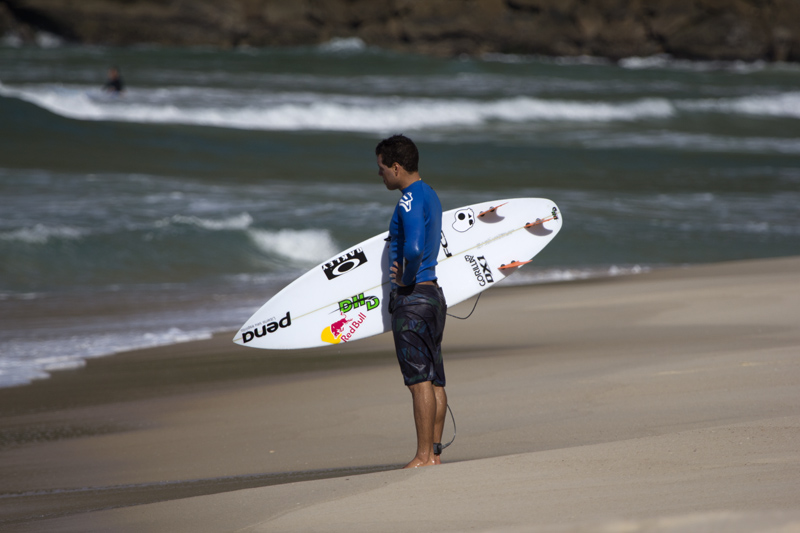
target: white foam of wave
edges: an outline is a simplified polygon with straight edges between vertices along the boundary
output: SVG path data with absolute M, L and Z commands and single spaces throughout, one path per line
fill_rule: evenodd
M 666 99 L 651 98 L 622 103 L 590 102 L 549 100 L 520 97 L 488 104 L 478 109 L 480 122 L 486 122 L 497 119 L 510 122 L 519 122 L 539 120 L 556 121 L 566 120 L 596 122 L 626 121 L 642 119 L 670 117 L 674 112 L 673 106 Z
M 585 146 L 593 148 L 627 148 L 634 147 L 668 149 L 678 149 L 684 151 L 699 151 L 741 153 L 767 153 L 800 154 L 800 138 L 739 137 L 704 134 L 698 134 L 664 131 L 643 131 L 635 133 L 609 134 L 602 137 L 581 138 L 580 142 Z
M 737 98 L 709 99 L 677 103 L 678 107 L 684 110 L 742 114 L 754 116 L 800 118 L 800 92 L 787 92 L 773 95 L 756 95 Z
M 3 35 L 0 39 L 0 46 L 5 46 L 15 48 L 20 48 L 24 43 L 22 37 L 18 34 L 14 32 L 10 32 Z
M 76 321 L 76 325 L 59 333 L 45 328 L 38 334 L 3 340 L 0 344 L 0 387 L 23 385 L 36 380 L 49 378 L 51 371 L 80 368 L 86 364 L 86 360 L 132 350 L 207 339 L 217 332 L 233 330 L 261 304 L 236 301 L 235 307 L 216 307 L 210 314 L 195 310 L 179 317 L 174 314 L 146 316 L 100 324 L 87 323 L 84 319 Z M 520 285 L 581 280 L 600 277 L 638 274 L 650 270 L 647 266 L 634 265 L 591 268 L 557 269 L 524 269 L 503 281 L 503 284 Z M 259 284 L 275 285 L 269 289 L 258 288 L 266 299 L 292 278 L 289 273 L 276 277 L 265 276 Z M 318 231 L 285 231 L 281 237 L 289 241 L 283 245 L 295 244 L 297 234 L 308 234 L 309 242 L 319 242 L 319 238 L 312 235 Z M 319 261 L 336 254 L 335 246 L 331 243 L 331 249 L 317 252 Z M 241 282 L 250 287 L 259 275 L 242 275 Z M 164 323 L 176 323 L 173 327 L 163 328 Z
M 641 274 L 650 271 L 652 267 L 639 265 L 625 266 L 612 265 L 608 267 L 584 268 L 528 269 L 524 268 L 503 280 L 503 285 L 523 285 L 551 283 L 584 280 L 597 278 L 612 277 Z
M 377 96 L 373 97 L 308 93 L 271 95 L 229 92 L 221 96 L 217 94 L 210 101 L 207 94 L 193 90 L 194 97 L 177 98 L 180 89 L 173 89 L 174 100 L 163 95 L 156 97 L 132 90 L 125 97 L 107 100 L 94 98 L 87 91 L 77 90 L 66 91 L 44 86 L 14 90 L 0 85 L 0 94 L 21 98 L 65 117 L 83 120 L 114 120 L 147 123 L 166 123 L 266 130 L 311 130 L 377 132 L 433 128 L 476 127 L 494 122 L 514 123 L 544 121 L 613 122 L 669 117 L 676 113 L 672 103 L 664 98 L 650 98 L 614 103 L 598 101 L 555 100 L 527 97 L 502 98 L 493 100 L 398 97 Z
M 502 54 L 504 53 L 488 53 L 481 56 L 482 61 L 510 64 L 533 63 L 553 64 L 566 66 L 577 65 L 611 65 L 612 61 L 606 58 L 585 55 L 575 56 L 564 56 L 556 57 L 536 55 Z
M 670 56 L 661 54 L 662 55 L 658 55 L 643 57 L 632 57 L 624 58 L 618 61 L 618 65 L 623 68 L 634 70 L 657 68 L 662 68 L 670 65 L 672 60 L 671 60 Z
M 325 43 L 318 46 L 318 50 L 325 52 L 356 52 L 365 50 L 367 47 L 366 43 L 361 39 L 357 37 L 346 38 L 336 37 Z
M 42 294 L 33 292 L 29 293 L 12 293 L 0 292 L 0 301 L 13 300 L 17 300 L 21 301 L 28 300 L 34 300 L 42 296 Z
M 774 65 L 761 60 L 749 62 L 740 60 L 732 61 L 709 60 L 705 61 L 677 59 L 667 54 L 659 54 L 654 56 L 624 58 L 616 62 L 620 67 L 631 70 L 660 69 L 668 69 L 695 72 L 724 71 L 745 74 L 762 71 L 774 67 Z
M 752 61 L 734 60 L 698 60 L 678 59 L 666 54 L 659 54 L 651 56 L 635 56 L 621 59 L 615 62 L 609 59 L 595 56 L 563 56 L 557 57 L 530 55 L 522 55 L 489 53 L 480 57 L 483 61 L 511 64 L 539 63 L 563 66 L 581 65 L 596 66 L 617 66 L 630 70 L 669 70 L 693 72 L 705 72 L 722 71 L 740 74 L 749 74 L 766 70 L 773 71 L 797 71 L 798 65 L 791 63 L 773 63 L 761 60 Z
M 158 106 L 136 105 L 110 109 L 103 113 L 109 119 L 143 122 L 176 123 L 246 129 L 279 130 L 309 130 L 379 132 L 386 130 L 412 130 L 428 128 L 475 127 L 495 121 L 516 123 L 539 121 L 584 121 L 591 122 L 629 121 L 647 118 L 672 116 L 674 109 L 666 99 L 649 99 L 617 104 L 598 102 L 556 101 L 523 97 L 493 101 L 445 100 L 422 98 L 361 98 L 341 97 L 338 102 L 334 97 L 320 95 L 318 100 L 310 102 L 284 103 L 272 106 L 248 106 L 234 109 L 214 108 L 199 109 L 181 108 L 176 105 Z M 96 107 L 84 118 L 97 118 Z
M 207 219 L 194 216 L 176 215 L 156 222 L 156 227 L 164 227 L 172 224 L 193 225 L 205 229 L 214 231 L 233 230 L 243 230 L 249 228 L 254 220 L 249 213 L 242 213 L 238 215 L 221 219 Z
M 765 221 L 747 221 L 743 223 L 720 223 L 715 226 L 720 230 L 726 232 L 730 232 L 738 235 L 747 234 L 776 235 L 786 237 L 795 237 L 800 236 L 800 224 L 780 223 Z
M 35 41 L 37 45 L 41 48 L 58 48 L 63 46 L 64 42 L 62 38 L 54 34 L 47 32 L 42 32 L 37 33 L 35 37 Z
M 0 233 L 0 240 L 15 241 L 31 244 L 45 244 L 52 239 L 60 239 L 75 240 L 79 239 L 83 236 L 84 232 L 76 228 L 64 226 L 56 227 L 50 227 L 42 224 L 38 224 L 32 227 L 19 229 Z
M 252 242 L 260 249 L 270 255 L 277 255 L 293 261 L 311 264 L 318 263 L 336 254 L 340 250 L 328 230 L 299 230 L 285 229 L 274 231 L 259 229 L 250 229 L 247 233 Z
M 41 31 L 43 32 L 37 32 L 34 36 L 34 42 L 39 48 L 50 49 L 62 47 L 64 43 L 63 39 L 51 33 Z M 0 46 L 6 46 L 14 48 L 20 48 L 26 43 L 19 33 L 12 31 L 0 36 Z
M 48 378 L 53 371 L 81 368 L 86 365 L 86 359 L 99 357 L 136 349 L 140 349 L 211 338 L 213 331 L 209 329 L 201 329 L 194 331 L 187 331 L 176 327 L 153 332 L 123 332 L 99 334 L 75 335 L 63 338 L 41 339 L 35 337 L 30 340 L 13 339 L 2 343 L 2 355 L 0 359 L 0 388 L 27 384 L 35 380 Z

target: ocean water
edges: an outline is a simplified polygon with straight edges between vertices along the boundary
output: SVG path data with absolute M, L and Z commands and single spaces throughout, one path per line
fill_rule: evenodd
M 594 58 L 560 59 L 514 56 L 444 59 L 398 54 L 368 47 L 356 40 L 335 40 L 319 47 L 239 50 L 72 47 L 53 42 L 41 47 L 0 46 L 0 386 L 19 385 L 118 351 L 208 337 L 214 332 L 237 329 L 262 303 L 305 270 L 345 248 L 386 229 L 397 197 L 383 188 L 373 156 L 375 143 L 394 132 L 410 135 L 421 148 L 421 174 L 438 192 L 446 209 L 478 201 L 521 196 L 546 197 L 558 203 L 565 220 L 560 237 L 508 282 L 535 283 L 636 273 L 660 267 L 800 254 L 800 66 L 788 64 L 689 62 L 662 57 L 630 58 L 615 64 Z M 110 97 L 99 90 L 110 65 L 118 65 L 128 88 L 122 97 Z

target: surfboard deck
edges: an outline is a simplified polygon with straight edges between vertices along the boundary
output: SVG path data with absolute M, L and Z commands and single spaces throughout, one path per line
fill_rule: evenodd
M 245 346 L 266 349 L 294 349 L 316 347 L 354 341 L 392 330 L 388 306 L 391 285 L 389 276 L 387 231 L 364 241 L 321 263 L 285 287 L 248 319 L 233 339 L 235 343 Z M 540 252 L 560 231 L 563 218 L 555 203 L 547 199 L 529 198 L 516 198 L 479 203 L 444 212 L 437 272 L 438 280 L 449 306 L 455 305 L 489 288 L 510 275 Z

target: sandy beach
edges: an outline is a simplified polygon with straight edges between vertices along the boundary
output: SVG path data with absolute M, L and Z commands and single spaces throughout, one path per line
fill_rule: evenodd
M 457 440 L 442 454 L 444 465 L 408 471 L 398 469 L 413 456 L 415 440 L 410 398 L 396 365 L 389 335 L 329 348 L 294 352 L 266 352 L 234 346 L 228 333 L 206 340 L 91 360 L 82 369 L 59 372 L 31 385 L 0 390 L 0 530 L 22 532 L 375 532 L 440 531 L 519 532 L 523 531 L 690 532 L 800 531 L 800 257 L 668 269 L 632 276 L 522 287 L 499 287 L 485 293 L 469 320 L 449 319 L 444 343 L 449 397 L 457 426 Z M 470 313 L 471 301 L 450 310 L 458 316 Z M 448 418 L 444 439 L 452 437 L 453 426 Z

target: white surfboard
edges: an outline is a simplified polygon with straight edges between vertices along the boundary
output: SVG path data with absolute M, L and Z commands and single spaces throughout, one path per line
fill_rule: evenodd
M 387 231 L 360 243 L 327 260 L 292 282 L 262 306 L 235 335 L 234 342 L 244 346 L 268 349 L 297 349 L 351 342 L 391 330 L 391 319 L 388 309 L 390 287 Z M 440 252 L 438 257 L 437 276 L 449 306 L 453 306 L 491 287 L 514 272 L 540 252 L 558 233 L 562 224 L 562 216 L 554 202 L 546 199 L 518 198 L 479 203 L 444 212 Z

